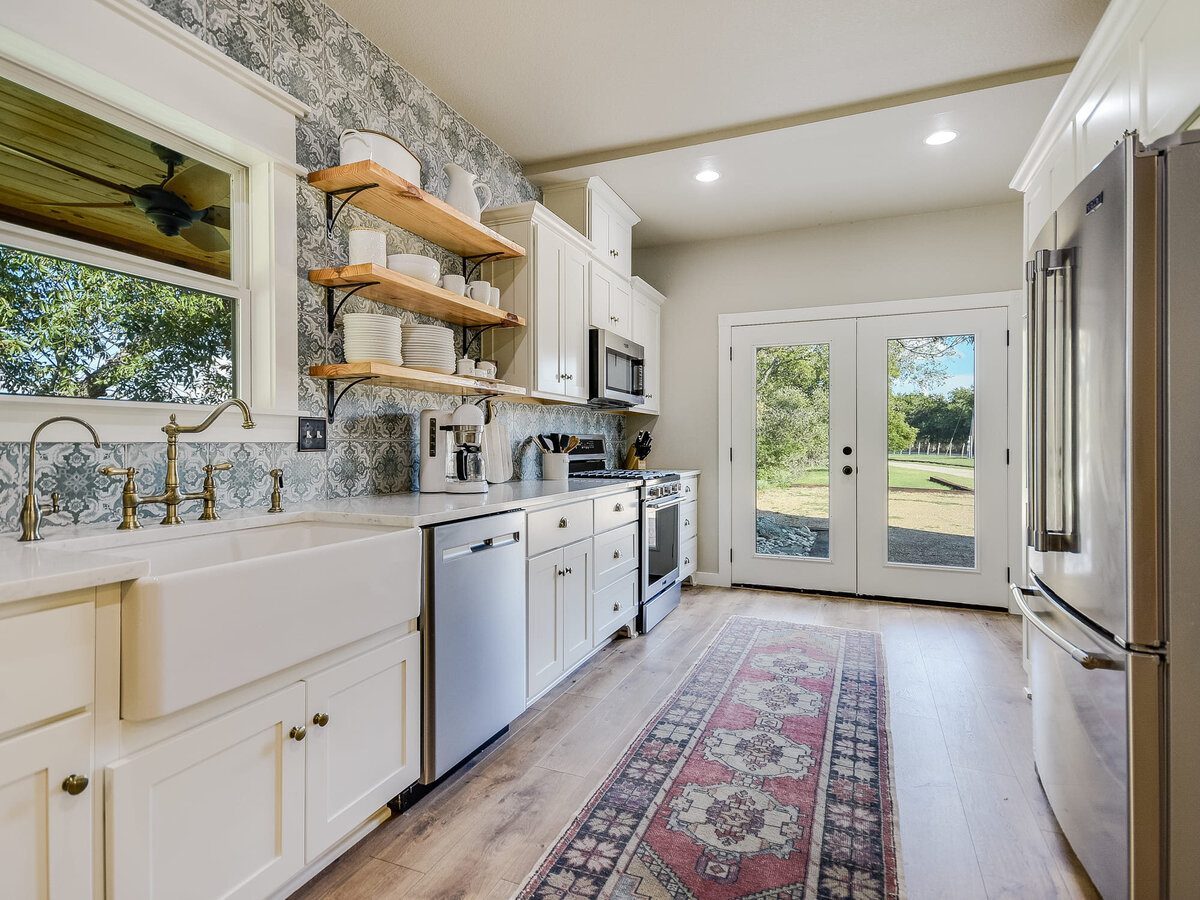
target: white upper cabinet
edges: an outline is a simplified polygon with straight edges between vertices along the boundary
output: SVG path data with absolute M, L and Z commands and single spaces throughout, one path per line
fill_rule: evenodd
M 577 181 L 543 187 L 543 197 L 545 205 L 573 227 L 591 240 L 595 248 L 595 258 L 626 278 L 631 275 L 631 251 L 632 229 L 641 219 L 601 178 L 593 177 Z
M 527 248 L 527 257 L 492 262 L 483 267 L 481 277 L 501 289 L 501 307 L 527 319 L 526 329 L 494 329 L 484 334 L 481 354 L 484 359 L 496 359 L 499 377 L 509 383 L 526 387 L 533 396 L 563 400 L 586 402 L 588 396 L 587 373 L 587 344 L 591 243 L 540 204 L 532 202 L 484 212 L 483 223 Z
M 1200 54 L 1196 50 L 1196 35 L 1200 33 L 1200 4 L 1194 0 L 1134 0 L 1124 3 L 1110 3 L 1010 185 L 1025 195 L 1025 245 L 1027 249 L 1059 203 L 1107 155 L 1127 131 L 1136 131 L 1146 145 L 1188 126 L 1190 118 L 1200 105 Z
M 644 403 L 631 410 L 635 412 L 658 415 L 661 409 L 661 310 L 665 297 L 639 277 L 633 277 L 632 282 L 632 340 L 644 347 Z
M 635 341 L 633 333 L 632 296 L 629 279 L 620 276 L 593 259 L 590 264 L 590 296 L 589 321 L 592 327 L 609 331 Z

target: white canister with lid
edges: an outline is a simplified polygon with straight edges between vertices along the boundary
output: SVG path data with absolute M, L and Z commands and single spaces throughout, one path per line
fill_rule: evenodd
M 356 265 L 369 263 L 380 266 L 386 266 L 387 261 L 386 242 L 386 235 L 382 230 L 366 227 L 356 227 L 349 230 L 349 265 Z

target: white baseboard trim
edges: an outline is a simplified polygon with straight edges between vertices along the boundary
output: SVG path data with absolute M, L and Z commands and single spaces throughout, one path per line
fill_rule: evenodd
M 732 582 L 726 577 L 722 577 L 721 573 L 697 571 L 691 576 L 694 583 L 698 585 L 730 587 Z

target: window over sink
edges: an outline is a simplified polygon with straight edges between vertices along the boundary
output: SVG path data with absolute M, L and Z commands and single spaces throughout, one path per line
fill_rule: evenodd
M 124 128 L 129 116 L 105 116 L 99 105 L 83 100 L 89 111 L 8 78 L 0 78 L 0 394 L 178 403 L 217 403 L 237 394 L 239 324 L 250 298 L 244 270 L 246 168 L 173 136 L 151 122 Z

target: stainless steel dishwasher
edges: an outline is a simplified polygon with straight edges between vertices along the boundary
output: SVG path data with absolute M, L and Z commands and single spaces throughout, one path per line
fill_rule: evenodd
M 423 748 L 421 785 L 436 782 L 509 725 L 525 708 L 526 642 L 526 573 L 523 549 L 525 512 L 510 512 L 424 528 L 424 595 L 421 622 L 423 649 Z

